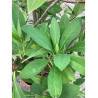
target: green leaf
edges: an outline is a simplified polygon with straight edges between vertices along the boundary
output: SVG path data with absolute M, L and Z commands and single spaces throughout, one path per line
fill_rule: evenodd
M 50 9 L 48 11 L 49 14 L 51 14 L 55 16 L 57 12 L 58 13 L 63 10 L 62 9 L 59 5 L 55 4 L 57 5 L 55 5 Z M 47 8 L 48 7 L 49 7 L 51 3 L 44 3 L 40 8 L 45 11 Z
M 54 66 L 53 66 L 50 71 L 48 78 L 48 88 L 50 95 L 54 98 L 59 97 L 61 95 L 62 89 L 62 83 L 61 74 L 59 70 L 59 69 Z
M 72 47 L 67 50 L 67 52 L 72 52 L 72 51 L 85 53 L 85 42 L 84 41 L 80 41 L 76 43 L 72 46 Z
M 50 39 L 50 35 L 49 31 L 50 33 L 49 28 L 46 23 L 43 23 L 36 26 L 38 27 L 35 28 L 39 29 L 39 32 L 45 33 Z
M 17 41 L 21 43 L 20 37 L 19 37 L 17 33 L 12 32 L 12 37 Z
M 33 61 L 26 65 L 26 66 L 21 72 L 19 76 L 24 79 L 32 78 L 33 77 L 39 73 L 46 67 L 49 62 L 47 59 L 37 59 Z
M 23 92 L 26 98 L 32 98 L 36 95 L 34 95 L 28 92 L 24 91 Z
M 46 0 L 40 0 L 42 1 L 38 0 L 27 0 L 27 3 L 28 13 L 30 13 L 42 5 Z
M 82 22 L 81 18 L 77 18 L 75 19 L 70 23 L 68 25 L 63 33 L 61 37 L 60 44 L 60 49 L 62 49 L 64 47 L 65 50 L 67 47 L 74 38 L 79 34 L 81 30 Z
M 20 38 L 22 38 L 23 37 L 21 29 L 20 22 L 18 18 L 17 28 L 17 32 Z
M 35 28 L 29 25 L 26 25 L 22 27 L 22 30 L 26 33 L 37 43 L 44 48 L 48 50 L 53 51 L 53 46 L 52 48 L 51 42 L 49 38 L 48 36 L 47 38 L 47 35 L 45 33 L 39 32 L 40 31 Z
M 30 87 L 31 92 L 35 94 L 41 95 L 42 94 L 44 90 L 42 86 L 36 83 L 33 83 Z
M 66 54 L 59 54 L 61 53 L 57 54 L 54 58 L 54 64 L 62 71 L 70 62 L 70 56 Z
M 83 84 L 85 80 L 86 79 L 79 78 L 75 80 L 77 81 L 74 82 L 74 84 L 79 85 Z
M 85 59 L 77 55 L 73 54 L 70 55 L 71 60 L 70 65 L 73 69 L 80 73 L 80 74 L 85 75 Z
M 26 98 L 23 92 L 19 86 L 16 81 L 15 72 L 13 74 L 13 81 L 14 85 L 13 88 L 14 94 L 14 98 Z
M 46 54 L 46 50 L 44 48 L 40 47 L 36 47 L 34 50 L 33 46 L 31 49 L 27 49 L 25 53 L 25 55 L 29 56 L 23 61 L 23 62 L 33 57 L 46 57 L 47 55 Z M 33 45 L 34 45 L 34 44 L 33 43 Z
M 63 71 L 64 74 L 65 72 L 69 80 L 76 81 L 74 72 L 73 71 L 70 67 L 71 66 L 67 66 Z
M 76 85 L 72 84 L 67 84 L 63 85 L 62 93 L 60 97 L 61 98 L 73 98 L 77 96 L 80 88 Z
M 61 74 L 62 78 L 62 84 L 68 84 L 70 81 L 67 76 L 64 70 L 63 72 L 62 70 Z
M 59 25 L 55 18 L 53 18 L 51 22 L 50 33 L 53 44 L 54 48 L 56 47 L 56 44 L 59 45 L 60 34 L 60 30 Z M 57 49 L 57 51 L 58 51 L 58 50 Z
M 18 18 L 20 22 L 20 26 L 26 25 L 25 24 L 25 19 L 23 13 L 19 8 L 19 7 L 14 4 L 12 4 L 12 17 L 13 23 L 16 29 L 17 29 L 18 20 Z
M 34 82 L 40 85 L 41 83 L 42 77 L 38 75 L 36 75 L 36 76 L 31 78 Z
M 75 17 L 82 13 L 84 10 L 85 4 L 76 4 L 72 12 L 72 16 L 70 17 Z
M 66 14 L 64 14 L 61 18 L 59 25 L 60 26 L 60 30 L 61 36 L 69 23 L 69 20 Z

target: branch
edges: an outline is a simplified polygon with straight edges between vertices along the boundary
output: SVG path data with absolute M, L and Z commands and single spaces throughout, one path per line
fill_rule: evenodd
M 15 66 L 15 63 L 17 59 L 15 59 L 15 60 L 12 64 L 13 72 L 17 70 L 20 66 L 22 62 L 22 58 L 20 61 L 20 62 L 18 66 Z
M 37 25 L 42 19 L 51 7 L 58 3 L 59 1 L 60 0 L 55 0 L 45 11 L 35 24 L 33 25 L 34 27 L 37 26 Z
M 50 3 L 54 1 L 55 0 L 49 0 L 51 1 L 46 1 L 46 3 Z
M 33 16 L 34 24 L 35 24 L 37 20 L 36 15 L 36 10 L 33 11 Z
M 59 0 L 67 3 L 85 3 L 85 1 L 75 1 L 63 0 Z M 55 0 L 49 0 L 51 1 L 46 1 L 46 3 L 50 3 L 54 1 Z
M 67 3 L 85 3 L 85 1 L 72 1 L 64 0 L 60 0 Z
M 83 24 L 80 32 L 74 40 L 72 40 L 72 41 L 66 49 L 67 50 L 72 47 L 75 42 L 79 37 L 85 28 L 85 21 Z

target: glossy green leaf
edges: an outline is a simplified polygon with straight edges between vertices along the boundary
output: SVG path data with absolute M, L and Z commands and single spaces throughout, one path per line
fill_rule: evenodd
M 85 75 L 85 59 L 77 55 L 73 54 L 70 55 L 71 60 L 70 65 L 73 69 L 80 73 L 80 74 Z
M 72 52 L 72 51 L 85 53 L 85 42 L 84 41 L 80 41 L 78 42 L 72 46 L 72 47 L 67 50 L 67 52 Z
M 60 30 L 61 36 L 69 23 L 69 20 L 66 14 L 64 14 L 61 18 L 59 25 L 60 26 Z
M 28 13 L 30 13 L 42 5 L 46 0 L 40 0 L 42 1 L 38 0 L 27 0 L 27 3 Z
M 59 45 L 60 34 L 60 30 L 59 25 L 55 18 L 53 18 L 51 22 L 50 33 L 53 44 L 53 45 L 55 49 L 55 51 L 59 52 L 58 51 L 58 48 L 56 51 L 56 44 L 59 49 L 58 45 Z
M 81 18 L 77 18 L 75 19 L 70 23 L 68 25 L 63 33 L 61 37 L 60 44 L 60 45 L 61 50 L 62 48 L 66 49 L 67 47 L 74 38 L 79 34 L 81 30 L 82 22 Z
M 26 79 L 31 78 L 35 76 L 39 73 L 46 67 L 49 62 L 47 59 L 37 59 L 27 64 L 25 68 L 22 70 L 19 76 L 24 79 Z
M 61 53 L 57 54 L 54 58 L 54 62 L 55 66 L 56 66 L 62 71 L 70 62 L 70 56 L 66 54 L 59 54 Z
M 75 80 L 75 75 L 73 71 L 70 67 L 71 66 L 68 66 L 63 70 L 64 74 L 65 72 L 69 80 L 75 81 L 76 79 Z
M 26 98 L 22 90 L 19 86 L 16 81 L 15 72 L 13 74 L 13 81 L 14 85 L 13 88 L 14 94 L 14 98 Z
M 61 98 L 75 98 L 78 94 L 80 88 L 76 85 L 72 84 L 67 84 L 63 85 L 62 93 L 60 97 Z
M 42 86 L 36 83 L 33 83 L 30 87 L 31 92 L 35 94 L 41 95 L 42 94 L 44 90 Z
M 62 89 L 62 83 L 61 74 L 59 70 L 59 69 L 54 66 L 53 66 L 51 70 L 50 71 L 48 78 L 48 88 L 50 95 L 54 98 L 59 97 L 61 95 Z
M 26 33 L 37 43 L 44 48 L 48 50 L 53 51 L 52 45 L 50 40 L 48 36 L 47 38 L 47 35 L 45 33 L 39 32 L 40 31 L 35 28 L 29 25 L 26 25 L 22 27 L 22 30 Z

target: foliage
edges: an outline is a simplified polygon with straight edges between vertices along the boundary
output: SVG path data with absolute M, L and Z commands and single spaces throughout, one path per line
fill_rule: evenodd
M 13 50 L 12 59 L 13 59 L 12 66 L 12 72 L 13 70 L 12 79 L 13 83 L 12 92 L 12 97 L 15 98 L 68 98 L 81 98 L 78 96 L 81 96 L 85 98 L 84 93 L 81 91 L 79 86 L 84 83 L 85 79 L 85 48 L 85 30 L 82 30 L 82 26 L 85 21 L 86 20 L 82 17 L 76 17 L 79 15 L 84 11 L 84 8 L 85 4 L 75 4 L 74 10 L 69 7 L 65 9 L 64 14 L 65 15 L 62 15 L 60 19 L 57 15 L 62 10 L 60 6 L 63 2 L 63 1 L 57 3 L 50 9 L 48 11 L 45 15 L 41 20 L 37 26 L 33 26 L 33 24 L 29 24 L 28 14 L 35 11 L 37 22 L 39 20 L 39 16 L 43 15 L 43 12 L 54 2 L 47 3 L 47 0 L 13 0 L 12 3 L 12 52 Z M 18 76 L 25 82 L 27 82 L 31 84 L 30 88 L 31 92 L 26 92 L 22 90 L 16 81 L 17 76 Z M 75 72 L 79 73 L 81 77 L 78 79 L 75 78 Z M 77 37 L 78 35 L 78 37 L 73 44 L 73 40 Z M 71 44 L 73 45 L 69 48 L 68 48 Z M 67 16 L 69 13 L 70 17 Z M 40 12 L 39 14 L 39 10 L 40 8 Z M 83 32 L 80 34 L 81 31 Z M 34 17 L 33 20 L 34 22 Z

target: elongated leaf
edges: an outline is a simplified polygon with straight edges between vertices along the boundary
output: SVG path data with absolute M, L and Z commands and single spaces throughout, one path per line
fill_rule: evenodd
M 82 13 L 84 10 L 85 4 L 76 4 L 72 12 L 72 16 L 75 17 Z
M 22 30 L 26 33 L 37 43 L 44 48 L 49 50 L 52 51 L 53 51 L 53 50 L 50 39 L 48 38 L 50 37 L 46 37 L 48 36 L 44 33 L 39 32 L 37 29 L 29 25 L 26 25 L 22 27 Z
M 62 70 L 61 74 L 62 78 L 62 84 L 68 84 L 70 81 L 67 76 L 64 70 L 63 72 Z
M 78 42 L 73 46 L 69 49 L 66 51 L 71 52 L 72 52 L 72 51 L 85 53 L 85 42 L 83 41 L 79 41 L 81 42 Z
M 62 93 L 60 97 L 61 98 L 74 98 L 78 95 L 79 89 L 80 88 L 76 85 L 72 84 L 67 84 L 63 85 L 63 88 Z
M 69 67 L 71 66 L 67 66 L 63 71 L 64 74 L 65 72 L 69 80 L 75 81 L 76 79 L 75 80 L 75 75 L 71 68 Z
M 19 7 L 14 4 L 12 4 L 12 17 L 13 23 L 16 29 L 17 29 L 18 20 L 18 18 L 20 22 L 20 26 L 26 25 L 25 24 L 25 19 L 23 13 L 19 8 Z
M 30 88 L 31 92 L 35 94 L 41 95 L 42 94 L 44 90 L 42 86 L 36 83 L 33 83 Z
M 14 87 L 13 85 L 14 94 L 14 98 L 26 98 L 24 94 L 19 86 L 16 81 L 15 75 L 15 71 L 13 75 L 13 79 Z
M 77 55 L 73 54 L 70 55 L 71 60 L 70 65 L 73 69 L 80 73 L 80 74 L 85 75 L 85 59 Z
M 50 95 L 54 98 L 59 97 L 61 95 L 62 89 L 62 85 L 61 74 L 59 70 L 57 70 L 59 69 L 55 67 L 55 66 L 53 66 L 49 74 L 48 79 L 48 89 L 50 93 Z
M 39 29 L 39 32 L 46 33 L 46 35 L 50 38 L 49 28 L 46 23 L 42 23 L 44 24 L 40 24 L 35 28 Z
M 54 64 L 62 71 L 70 62 L 70 56 L 66 54 L 57 54 L 54 58 Z
M 60 26 L 60 30 L 61 36 L 69 23 L 69 20 L 66 14 L 64 14 L 61 18 L 59 25 Z
M 62 50 L 63 46 L 65 50 L 67 47 L 74 38 L 79 34 L 81 30 L 82 22 L 81 18 L 77 18 L 75 19 L 70 23 L 68 25 L 63 33 L 61 37 L 60 43 L 60 47 Z
M 37 59 L 33 61 L 26 65 L 26 66 L 21 72 L 19 76 L 24 79 L 32 78 L 34 76 L 41 72 L 46 66 L 49 62 L 47 59 Z
M 23 61 L 23 62 L 33 57 L 46 57 L 47 55 L 46 54 L 46 50 L 41 47 L 42 48 L 38 47 L 36 49 L 30 48 L 32 49 L 27 49 L 25 53 L 28 57 Z
M 16 40 L 21 43 L 20 37 L 19 37 L 17 33 L 12 32 L 12 37 Z
M 27 0 L 27 3 L 28 13 L 30 13 L 34 10 L 41 6 L 46 0 L 40 0 L 42 1 L 38 0 Z
M 60 33 L 60 29 L 58 23 L 54 17 L 51 22 L 50 33 L 53 44 L 54 47 L 56 52 L 58 52 L 58 49 L 56 49 L 56 44 L 58 48 L 59 48 L 58 44 L 59 46 Z

